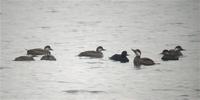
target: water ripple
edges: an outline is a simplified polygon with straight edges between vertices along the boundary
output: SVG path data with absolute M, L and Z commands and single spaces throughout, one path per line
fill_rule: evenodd
M 182 90 L 174 89 L 152 89 L 152 91 L 180 91 Z
M 92 64 L 103 64 L 103 62 L 87 62 L 85 63 Z
M 89 93 L 94 94 L 101 93 L 105 93 L 105 91 L 91 90 L 93 91 L 89 90 L 68 90 L 64 91 L 64 92 L 72 94 L 83 93 Z
M 9 69 L 11 67 L 0 67 L 0 70 Z

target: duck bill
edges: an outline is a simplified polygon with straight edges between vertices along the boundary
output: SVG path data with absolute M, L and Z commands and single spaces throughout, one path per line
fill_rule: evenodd
M 102 51 L 106 51 L 106 49 L 102 49 Z
M 141 53 L 137 51 L 137 48 L 136 50 L 132 49 L 131 49 L 135 54 L 136 56 L 140 56 L 141 54 Z
M 48 49 L 53 51 L 53 49 L 51 48 Z
M 136 50 L 132 49 L 131 49 L 135 54 Z
M 125 55 L 128 56 L 130 56 L 130 54 Z
M 181 51 L 187 51 L 185 49 L 181 49 Z

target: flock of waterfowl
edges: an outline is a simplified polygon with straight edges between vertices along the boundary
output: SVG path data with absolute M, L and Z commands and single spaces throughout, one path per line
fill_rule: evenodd
M 54 50 L 48 45 L 44 47 L 44 49 L 40 48 L 38 48 L 27 50 L 27 55 L 25 56 L 20 56 L 14 59 L 14 61 L 34 61 L 34 57 L 37 57 L 39 55 L 43 55 L 40 60 L 48 60 L 55 61 L 56 59 L 53 55 L 52 56 L 50 51 Z
M 38 55 L 43 55 L 40 60 L 46 60 L 55 61 L 56 59 L 53 55 L 52 56 L 50 51 L 54 50 L 48 45 L 43 48 L 45 49 L 39 48 L 27 50 L 27 55 L 25 56 L 21 56 L 14 59 L 14 61 L 34 61 L 34 57 L 38 57 Z M 161 54 L 163 55 L 161 59 L 164 61 L 173 60 L 179 60 L 180 57 L 183 56 L 182 52 L 180 52 L 186 50 L 184 49 L 180 46 L 176 46 L 174 49 L 166 50 L 168 49 L 163 50 Z M 158 64 L 160 63 L 155 63 L 152 59 L 145 57 L 141 57 L 141 51 L 138 49 L 131 49 L 135 54 L 136 55 L 133 61 L 135 67 L 139 68 L 142 65 L 153 65 Z M 82 52 L 77 56 L 82 57 L 99 58 L 103 58 L 103 53 L 101 52 L 107 50 L 105 49 L 101 46 L 100 46 L 96 48 L 96 51 L 86 51 Z M 120 54 L 115 54 L 108 59 L 115 61 L 120 61 L 121 63 L 125 63 L 129 62 L 129 59 L 127 58 L 128 54 L 127 51 L 122 51 L 122 53 Z

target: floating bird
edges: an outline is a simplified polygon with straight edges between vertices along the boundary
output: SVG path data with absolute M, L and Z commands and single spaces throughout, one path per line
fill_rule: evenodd
M 86 51 L 82 52 L 77 56 L 81 57 L 85 57 L 98 58 L 102 58 L 103 56 L 103 55 L 102 51 L 106 51 L 105 50 L 102 46 L 100 46 L 96 48 L 96 51 Z
M 173 55 L 173 53 L 170 53 L 169 50 L 162 50 L 164 51 L 160 54 L 164 54 L 163 55 L 161 59 L 164 61 L 173 60 L 179 60 L 179 56 L 177 55 Z
M 146 66 L 151 65 L 157 64 L 152 60 L 153 59 L 147 58 L 145 57 L 141 58 L 141 51 L 138 49 L 134 50 L 133 48 L 132 50 L 135 54 L 136 55 L 133 62 L 134 62 L 134 66 L 138 68 L 142 65 L 148 65 Z
M 49 52 L 51 51 L 49 50 L 54 50 L 48 45 L 43 48 L 45 49 L 39 48 L 27 50 L 27 55 L 34 55 L 32 56 L 40 55 L 44 55 L 48 53 Z
M 18 57 L 17 57 L 13 60 L 16 61 L 34 61 L 34 60 L 33 56 L 20 56 Z
M 184 49 L 180 46 L 176 46 L 175 49 L 170 49 L 169 52 L 171 55 L 178 56 L 178 57 L 183 56 L 182 52 L 180 51 L 185 51 L 185 49 Z
M 163 50 L 161 54 L 164 54 L 165 52 L 165 55 L 170 55 L 170 56 L 179 57 L 183 56 L 182 52 L 180 52 L 186 50 L 184 49 L 180 46 L 176 46 L 174 49 L 166 50 L 168 49 Z M 166 53 L 167 53 L 168 54 L 166 54 Z
M 51 56 L 51 52 L 48 52 L 46 55 L 42 56 L 40 60 L 45 60 L 56 61 L 56 59 L 52 54 Z
M 126 57 L 128 56 L 127 51 L 124 51 L 120 54 L 115 54 L 111 57 L 109 59 L 116 61 L 121 61 L 119 62 L 123 63 L 129 62 L 129 59 Z

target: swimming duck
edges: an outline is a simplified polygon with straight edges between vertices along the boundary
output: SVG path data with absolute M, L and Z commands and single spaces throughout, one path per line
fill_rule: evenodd
M 43 48 L 45 49 L 39 48 L 27 50 L 27 55 L 34 55 L 32 56 L 40 55 L 44 55 L 48 53 L 50 49 L 51 50 L 54 50 L 48 45 Z
M 33 56 L 20 56 L 18 57 L 17 57 L 13 60 L 16 61 L 34 61 L 34 60 Z
M 122 51 L 122 53 L 120 54 L 115 54 L 111 57 L 109 59 L 116 61 L 121 61 L 119 62 L 123 63 L 129 62 L 129 59 L 126 57 L 128 56 L 127 51 Z
M 56 61 L 56 59 L 52 54 L 51 56 L 51 52 L 47 52 L 49 53 L 46 53 L 46 55 L 42 56 L 40 60 L 45 60 Z
M 81 57 L 85 57 L 98 58 L 102 58 L 103 56 L 103 55 L 102 51 L 106 51 L 105 50 L 102 46 L 100 46 L 96 48 L 96 51 L 86 51 L 82 52 L 77 56 Z
M 184 49 L 180 46 L 176 46 L 175 49 L 171 49 L 170 48 L 169 53 L 175 56 L 179 56 L 177 57 L 183 56 L 182 52 L 180 52 L 186 50 Z
M 133 48 L 132 50 L 136 55 L 133 62 L 134 62 L 134 66 L 136 67 L 140 67 L 142 65 L 152 65 L 156 64 L 152 59 L 148 58 L 145 57 L 141 58 L 141 51 L 138 49 L 134 50 Z
M 177 56 L 178 57 L 183 56 L 182 52 L 180 52 L 186 50 L 184 49 L 180 46 L 176 46 L 175 49 L 166 50 L 166 49 L 162 51 L 161 55 L 162 54 L 167 53 L 171 55 L 172 56 L 176 57 Z
M 169 51 L 170 50 L 162 50 L 164 51 L 160 54 L 163 54 L 162 58 L 160 58 L 164 61 L 173 60 L 179 60 L 179 56 L 171 54 Z

